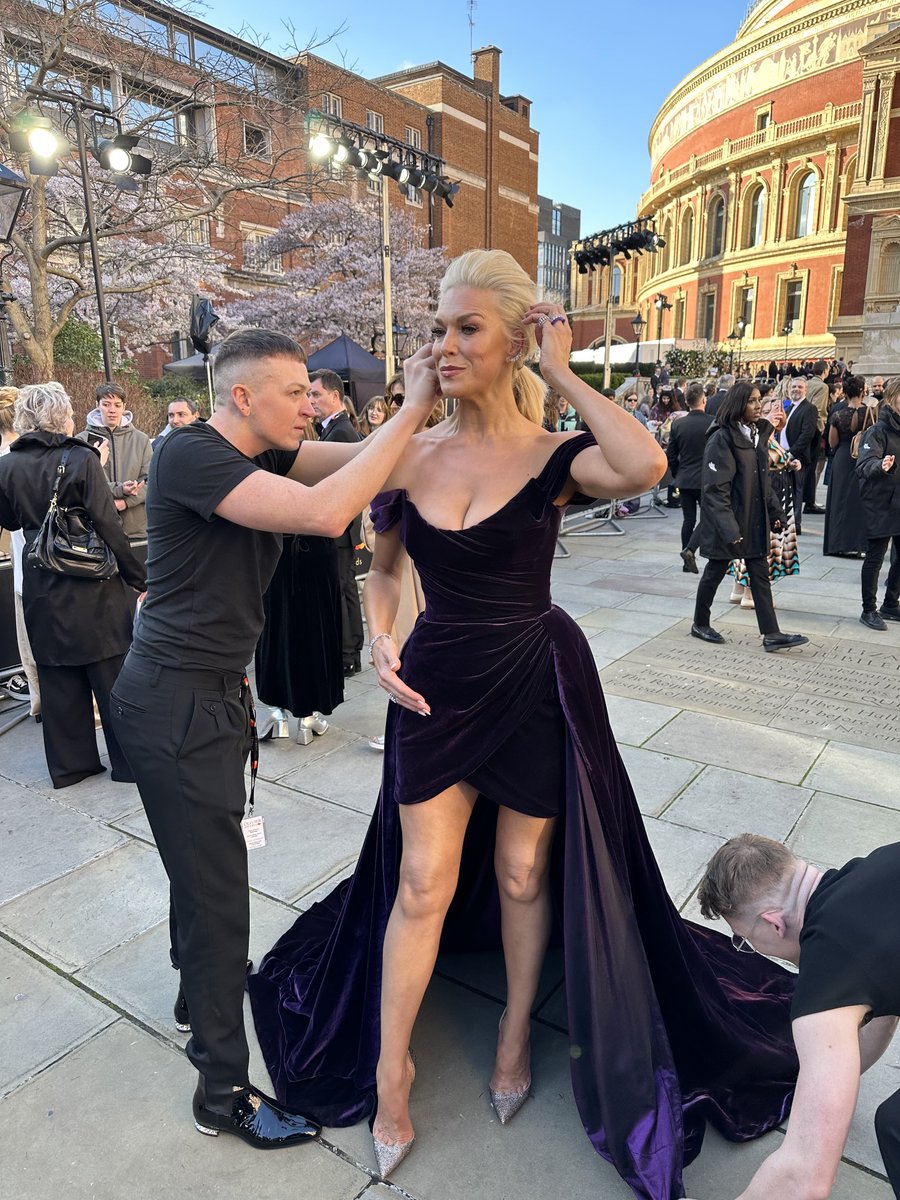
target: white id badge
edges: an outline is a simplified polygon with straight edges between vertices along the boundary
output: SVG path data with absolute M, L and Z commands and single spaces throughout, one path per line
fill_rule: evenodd
M 243 819 L 241 825 L 243 836 L 248 850 L 265 847 L 267 843 L 264 824 L 264 818 L 260 816 L 251 816 Z

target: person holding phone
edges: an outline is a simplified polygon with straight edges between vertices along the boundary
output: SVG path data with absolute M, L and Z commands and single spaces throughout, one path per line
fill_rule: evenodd
M 125 408 L 126 395 L 122 386 L 107 382 L 96 389 L 97 407 L 88 414 L 85 429 L 78 438 L 98 448 L 105 442 L 108 448 L 108 455 L 103 465 L 122 524 L 132 549 L 143 564 L 147 561 L 147 526 L 145 504 L 145 488 L 152 452 L 150 439 L 133 425 L 133 414 Z

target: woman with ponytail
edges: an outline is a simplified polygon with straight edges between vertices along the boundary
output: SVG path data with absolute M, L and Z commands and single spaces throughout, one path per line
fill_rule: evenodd
M 439 950 L 503 949 L 508 991 L 493 1062 L 483 1065 L 494 1111 L 503 1125 L 519 1110 L 531 1091 L 530 1022 L 545 952 L 552 933 L 563 940 L 573 1089 L 586 1131 L 597 1151 L 612 1160 L 638 1196 L 659 1200 L 681 1195 L 680 1168 L 699 1147 L 705 1115 L 744 1138 L 782 1120 L 793 1065 L 784 975 L 760 958 L 741 974 L 742 1016 L 730 941 L 684 923 L 666 895 L 607 716 L 594 659 L 580 627 L 550 600 L 550 572 L 562 511 L 575 497 L 609 498 L 639 494 L 655 485 L 666 469 L 665 456 L 642 424 L 570 372 L 571 330 L 560 306 L 536 303 L 535 287 L 510 254 L 473 250 L 452 262 L 441 285 L 432 346 L 405 366 L 406 396 L 430 393 L 454 403 L 451 417 L 418 435 L 372 509 L 378 537 L 365 595 L 372 661 L 389 699 L 383 782 L 376 810 L 353 877 L 299 918 L 266 958 L 249 984 L 259 1038 L 278 1096 L 330 1126 L 370 1117 L 379 1174 L 388 1176 L 412 1149 L 413 1028 Z M 418 567 L 427 605 L 400 654 L 391 637 L 403 560 L 408 553 Z M 542 428 L 545 386 L 528 365 L 539 349 L 542 379 L 575 407 L 587 432 L 551 433 Z M 747 1065 L 754 1105 L 740 1106 L 738 1063 Z

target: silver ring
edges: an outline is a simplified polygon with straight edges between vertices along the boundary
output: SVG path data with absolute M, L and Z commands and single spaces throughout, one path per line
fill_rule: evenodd
M 389 702 L 393 703 L 397 702 L 396 698 L 393 694 L 389 694 Z
M 550 320 L 551 325 L 555 325 L 558 323 L 566 323 L 566 317 L 562 315 L 557 315 Z
M 543 327 L 548 321 L 548 318 L 543 314 L 538 317 L 537 323 L 539 327 Z

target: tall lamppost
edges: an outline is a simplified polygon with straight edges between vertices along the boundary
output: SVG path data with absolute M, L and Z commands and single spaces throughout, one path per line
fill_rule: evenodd
M 70 137 L 74 135 L 85 206 L 85 220 L 93 274 L 105 377 L 109 383 L 112 379 L 112 360 L 109 330 L 99 254 L 93 196 L 89 176 L 86 126 L 91 134 L 90 152 L 100 164 L 111 172 L 111 181 L 122 191 L 137 192 L 138 186 L 132 175 L 148 176 L 152 166 L 150 159 L 134 150 L 140 139 L 138 135 L 123 133 L 120 121 L 108 106 L 96 103 L 75 92 L 47 89 L 32 85 L 26 88 L 28 97 L 72 110 L 62 123 L 63 131 L 57 131 L 45 116 L 27 109 L 20 113 L 16 129 L 9 134 L 10 147 L 19 154 L 30 154 L 29 170 L 34 174 L 51 177 L 58 172 L 58 160 L 71 150 Z M 113 137 L 103 136 L 112 124 L 116 131 Z
M 661 356 L 661 338 L 663 317 L 663 313 L 672 309 L 672 305 L 665 294 L 659 293 L 654 300 L 654 305 L 657 311 L 657 353 L 656 358 L 659 363 Z
M 738 340 L 739 336 L 734 328 L 727 337 L 730 344 L 729 357 L 729 374 L 733 374 L 734 360 L 734 343 Z
M 636 337 L 635 372 L 637 378 L 640 374 L 640 349 L 642 333 L 646 325 L 646 322 L 639 311 L 635 317 L 630 321 Z
M 788 340 L 793 328 L 793 320 L 787 320 L 781 330 L 781 335 L 785 338 L 784 359 L 785 367 L 787 366 L 788 356 Z
M 26 180 L 0 163 L 0 267 L 13 250 L 11 242 L 13 232 L 28 190 Z M 0 290 L 0 372 L 3 387 L 13 383 L 12 365 L 8 325 L 7 305 L 15 301 L 15 297 L 10 293 Z
M 741 372 L 742 360 L 742 346 L 747 324 L 743 317 L 739 317 L 735 326 L 738 338 L 738 371 Z

